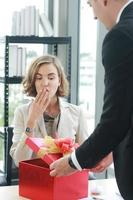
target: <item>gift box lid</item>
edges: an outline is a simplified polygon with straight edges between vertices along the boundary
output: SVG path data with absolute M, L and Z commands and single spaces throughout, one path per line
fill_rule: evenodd
M 45 148 L 44 140 L 43 138 L 28 137 L 25 142 L 33 151 L 34 152 L 38 155 L 36 156 L 39 157 L 49 165 L 54 161 L 62 157 L 62 153 L 44 153 L 44 150 L 46 150 L 42 148 Z

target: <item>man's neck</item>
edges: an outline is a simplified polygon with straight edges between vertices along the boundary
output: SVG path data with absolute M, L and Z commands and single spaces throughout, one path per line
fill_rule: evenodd
M 112 0 L 114 1 L 110 1 L 113 3 L 110 3 L 110 8 L 109 6 L 110 14 L 110 19 L 108 25 L 107 29 L 108 28 L 109 31 L 117 22 L 118 16 L 121 15 L 121 11 L 123 11 L 123 10 L 126 6 L 128 2 L 128 0 L 122 1 L 118 1 Z

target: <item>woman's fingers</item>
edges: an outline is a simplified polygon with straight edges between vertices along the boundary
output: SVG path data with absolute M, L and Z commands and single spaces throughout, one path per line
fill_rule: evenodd
M 39 92 L 36 97 L 35 99 L 35 103 L 36 103 L 40 106 L 42 107 L 45 106 L 45 103 L 47 107 L 49 100 L 49 91 L 45 89 L 44 89 L 40 91 Z
M 45 111 L 50 102 L 49 94 L 47 98 L 43 100 L 42 105 L 43 113 Z
M 34 103 L 38 103 L 41 95 L 43 91 L 44 90 L 40 90 L 37 94 L 34 101 L 36 102 Z
M 45 91 L 43 90 L 40 96 L 39 100 L 39 104 L 42 104 L 43 105 L 47 100 L 49 92 L 47 91 Z
M 45 100 L 48 95 L 48 91 L 45 89 L 41 90 L 40 90 L 37 95 L 35 99 L 35 102 L 41 104 L 41 102 Z

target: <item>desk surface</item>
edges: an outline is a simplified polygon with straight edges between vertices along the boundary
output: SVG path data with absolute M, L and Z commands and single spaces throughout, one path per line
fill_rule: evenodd
M 118 189 L 116 184 L 115 179 L 106 179 L 102 180 L 95 180 L 89 181 L 89 195 L 96 191 L 99 191 L 100 194 L 98 195 L 90 195 L 95 198 L 86 198 L 83 200 L 91 200 L 95 199 L 100 200 L 110 200 L 108 199 L 115 200 L 122 200 L 122 199 L 119 194 Z M 18 188 L 18 186 L 1 186 L 0 189 L 0 199 L 3 200 L 28 200 L 28 199 L 21 197 L 19 197 Z

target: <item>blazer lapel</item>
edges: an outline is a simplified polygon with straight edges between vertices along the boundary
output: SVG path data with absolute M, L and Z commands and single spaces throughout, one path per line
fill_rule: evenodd
M 60 120 L 58 125 L 58 129 L 57 133 L 58 132 L 57 136 L 60 137 L 65 134 L 65 136 L 70 129 L 70 126 L 68 122 L 68 104 L 59 98 L 60 112 Z

